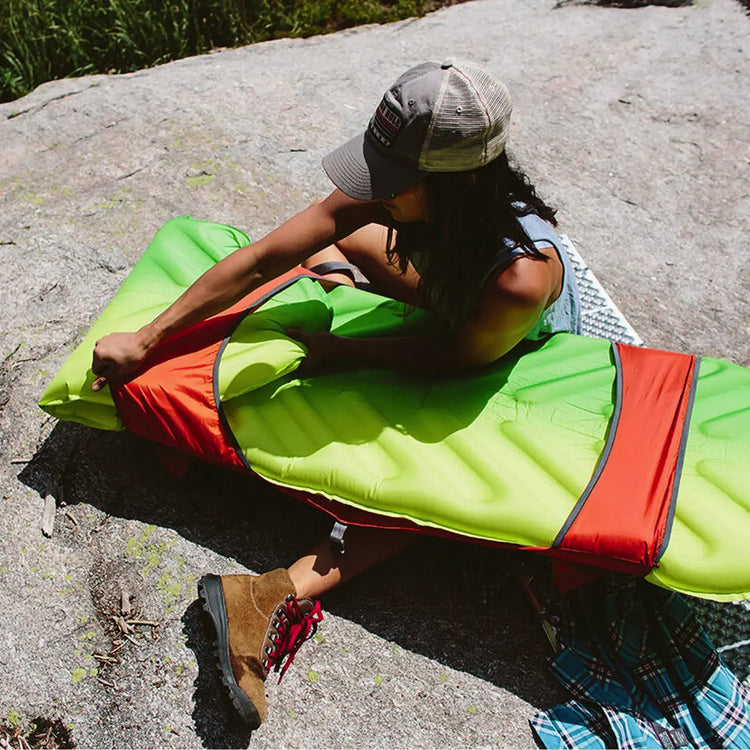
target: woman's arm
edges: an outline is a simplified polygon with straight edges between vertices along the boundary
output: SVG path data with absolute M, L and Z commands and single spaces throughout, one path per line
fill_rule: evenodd
M 290 329 L 287 334 L 301 343 L 309 350 L 300 368 L 300 373 L 311 373 L 338 367 L 384 367 L 417 374 L 445 374 L 457 369 L 458 358 L 452 335 L 448 334 L 358 338 L 344 337 L 328 333 L 309 333 L 296 329 Z
M 133 333 L 115 333 L 98 340 L 94 351 L 92 369 L 98 377 L 91 387 L 98 391 L 109 381 L 119 382 L 134 372 L 149 353 L 165 338 L 199 321 L 221 312 L 262 284 L 279 276 L 317 251 L 368 223 L 385 221 L 384 210 L 379 202 L 363 203 L 352 199 L 336 189 L 324 200 L 313 204 L 255 243 L 237 250 L 207 271 L 166 310 L 150 323 Z
M 526 256 L 517 259 L 503 271 L 490 277 L 482 288 L 475 313 L 459 330 L 463 360 L 478 365 L 494 362 L 515 347 L 535 325 L 545 309 L 559 294 L 562 277 L 562 265 L 553 248 L 541 250 L 548 256 L 546 260 Z
M 560 273 L 551 257 L 547 262 L 531 258 L 520 258 L 502 272 L 491 277 L 482 288 L 474 315 L 455 331 L 432 335 L 372 338 L 346 338 L 327 333 L 305 333 L 295 329 L 288 333 L 304 344 L 309 352 L 304 367 L 309 372 L 333 366 L 387 367 L 422 375 L 440 375 L 458 372 L 494 362 L 515 347 L 532 328 L 559 288 Z

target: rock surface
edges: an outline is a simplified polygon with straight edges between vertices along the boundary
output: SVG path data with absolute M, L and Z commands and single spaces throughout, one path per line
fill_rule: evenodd
M 50 422 L 35 406 L 45 385 L 115 292 L 161 223 L 182 214 L 233 224 L 257 238 L 329 189 L 320 156 L 363 127 L 384 89 L 402 70 L 423 59 L 472 58 L 500 74 L 516 99 L 511 148 L 548 201 L 559 206 L 561 225 L 647 345 L 717 356 L 750 366 L 750 284 L 746 245 L 750 228 L 748 19 L 734 0 L 703 0 L 690 7 L 627 10 L 545 0 L 475 0 L 414 20 L 306 40 L 280 41 L 188 59 L 138 73 L 53 82 L 0 109 L 0 443 L 2 530 L 0 534 L 0 717 L 23 723 L 39 715 L 63 719 L 78 746 L 238 747 L 243 746 L 534 747 L 527 721 L 534 709 L 564 698 L 544 670 L 545 643 L 517 586 L 502 577 L 509 560 L 451 544 L 423 541 L 400 559 L 325 599 L 327 618 L 316 641 L 304 648 L 282 684 L 269 681 L 270 720 L 252 736 L 234 722 L 223 700 L 196 600 L 195 581 L 205 571 L 261 570 L 287 564 L 326 531 L 328 521 L 262 484 L 199 465 L 180 483 L 166 477 L 150 446 L 134 438 Z M 42 537 L 40 524 L 48 495 L 57 505 L 53 537 Z M 125 601 L 138 624 L 127 640 L 115 619 Z M 480 605 L 477 582 L 495 579 L 497 591 L 488 605 Z

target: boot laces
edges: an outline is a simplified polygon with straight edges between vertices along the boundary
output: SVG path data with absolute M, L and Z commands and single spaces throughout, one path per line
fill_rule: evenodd
M 290 595 L 277 608 L 274 614 L 273 628 L 275 632 L 270 636 L 273 646 L 267 653 L 265 664 L 267 669 L 273 668 L 275 672 L 280 672 L 279 683 L 283 677 L 303 643 L 315 634 L 319 622 L 323 620 L 323 616 L 320 602 L 315 600 L 313 607 L 307 614 L 303 614 L 296 596 Z

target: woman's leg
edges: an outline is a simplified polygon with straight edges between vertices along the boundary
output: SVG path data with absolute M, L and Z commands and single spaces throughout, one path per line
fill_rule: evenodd
M 410 264 L 404 275 L 398 267 L 390 264 L 386 254 L 387 228 L 378 224 L 369 224 L 337 242 L 336 246 L 349 262 L 357 266 L 368 279 L 376 292 L 414 306 L 420 306 L 419 275 Z
M 408 546 L 416 536 L 410 532 L 358 527 L 351 527 L 345 532 L 346 551 L 342 554 L 335 550 L 327 539 L 319 544 L 309 553 L 292 564 L 288 570 L 289 575 L 300 598 L 317 598 L 340 583 L 344 583 L 363 572 L 388 559 Z
M 220 674 L 233 703 L 245 722 L 255 729 L 266 717 L 267 710 L 264 684 L 269 669 L 291 661 L 300 645 L 313 634 L 322 616 L 319 603 L 313 600 L 334 586 L 348 580 L 406 547 L 415 536 L 411 533 L 352 527 L 346 534 L 347 551 L 342 556 L 334 551 L 327 540 L 292 565 L 289 570 L 277 569 L 258 576 L 240 574 L 203 576 L 199 584 L 199 592 L 214 626 Z
M 357 267 L 370 282 L 375 292 L 418 307 L 420 296 L 418 291 L 419 275 L 410 265 L 404 275 L 399 268 L 390 264 L 386 255 L 387 229 L 381 225 L 369 224 L 334 244 L 316 253 L 301 265 L 310 270 L 323 263 L 334 262 L 347 262 Z M 331 280 L 353 286 L 353 282 L 347 274 L 332 272 L 324 275 Z
M 349 262 L 343 254 L 334 244 L 319 251 L 302 263 L 303 267 L 311 270 L 320 265 L 326 263 L 338 262 L 347 263 Z M 354 280 L 346 273 L 335 271 L 324 273 L 325 278 L 333 282 L 354 286 Z

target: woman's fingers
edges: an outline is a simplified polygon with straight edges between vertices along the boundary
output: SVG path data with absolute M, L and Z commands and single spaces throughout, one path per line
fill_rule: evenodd
M 100 376 L 95 379 L 91 386 L 92 390 L 96 392 L 100 390 L 106 386 L 108 382 L 106 377 Z
M 290 328 L 286 330 L 287 336 L 297 341 L 303 345 L 307 351 L 300 363 L 297 369 L 297 374 L 301 376 L 312 373 L 315 369 L 314 357 L 309 344 L 306 334 L 297 328 Z
M 301 343 L 306 348 L 306 354 L 297 371 L 302 375 L 314 374 L 330 366 L 330 341 L 335 338 L 331 334 L 323 333 L 307 333 L 297 328 L 289 328 L 286 332 L 289 337 Z
M 307 346 L 309 341 L 309 336 L 300 329 L 295 327 L 287 329 L 286 333 L 289 337 L 294 339 Z
M 106 336 L 97 341 L 94 349 L 92 361 L 92 371 L 97 378 L 91 386 L 94 391 L 101 390 L 106 384 L 119 383 L 131 376 L 138 370 L 147 353 L 140 340 L 138 333 L 124 332 L 118 332 Z

